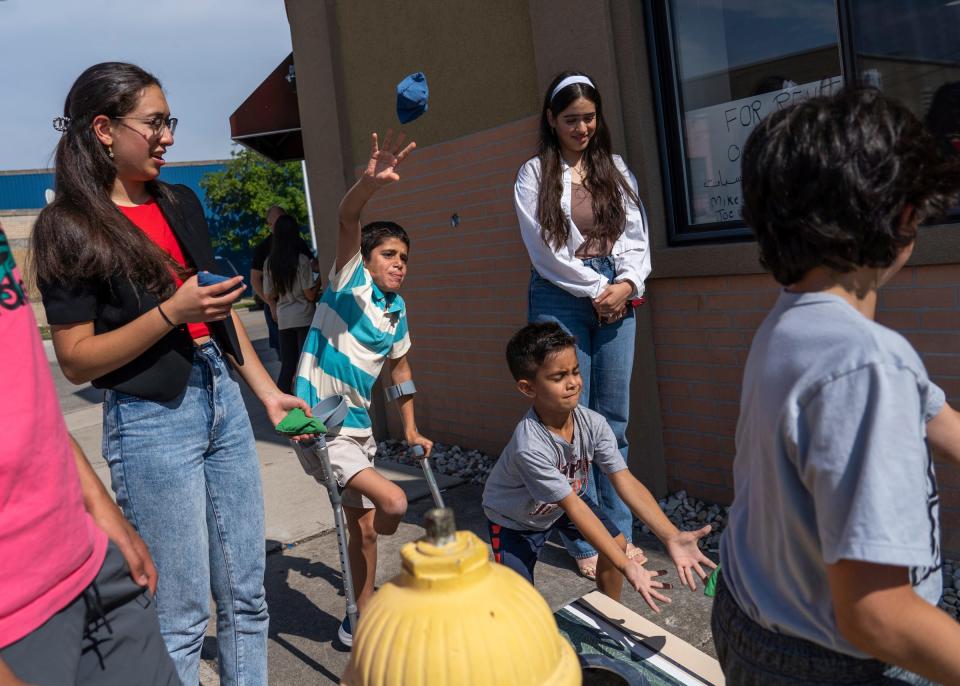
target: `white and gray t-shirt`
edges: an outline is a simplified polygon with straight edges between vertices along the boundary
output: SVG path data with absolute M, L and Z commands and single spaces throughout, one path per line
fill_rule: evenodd
M 518 424 L 511 439 L 488 476 L 483 494 L 483 508 L 490 521 L 511 529 L 543 531 L 550 528 L 563 514 L 557 503 L 573 491 L 582 496 L 588 488 L 591 462 L 595 462 L 605 474 L 609 474 L 626 469 L 613 432 L 602 415 L 578 405 L 574 412 L 574 439 L 569 443 L 546 428 L 532 408 Z
M 316 307 L 314 303 L 307 300 L 304 294 L 305 289 L 314 287 L 315 283 L 310 263 L 310 258 L 300 253 L 297 272 L 293 281 L 291 290 L 279 296 L 277 304 L 277 310 L 278 328 L 282 330 L 294 328 L 310 327 Z M 263 282 L 264 292 L 269 296 L 275 295 L 275 291 L 268 258 L 263 267 Z
M 941 595 L 939 501 L 932 458 L 926 442 L 926 423 L 943 408 L 944 392 L 931 382 L 917 353 L 901 335 L 864 317 L 841 297 L 823 293 L 783 293 L 754 338 L 745 367 L 734 466 L 735 498 L 720 548 L 724 580 L 739 606 L 756 622 L 773 631 L 799 637 L 855 657 L 868 657 L 843 638 L 836 625 L 825 566 L 843 559 L 907 567 L 916 593 L 934 605 Z

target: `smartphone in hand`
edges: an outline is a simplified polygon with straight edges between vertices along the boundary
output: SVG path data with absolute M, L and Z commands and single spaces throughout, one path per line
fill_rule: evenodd
M 226 281 L 234 277 L 230 277 L 214 274 L 207 271 L 199 271 L 197 275 L 198 279 L 198 285 L 202 287 L 209 286 Z M 238 288 L 243 288 L 243 283 L 242 281 L 226 293 L 232 292 Z

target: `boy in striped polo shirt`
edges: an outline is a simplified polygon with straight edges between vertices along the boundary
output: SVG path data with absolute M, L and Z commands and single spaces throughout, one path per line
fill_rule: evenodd
M 373 388 L 385 361 L 390 360 L 389 370 L 392 386 L 413 379 L 406 355 L 410 347 L 404 300 L 397 294 L 406 274 L 410 240 L 403 228 L 393 222 L 375 221 L 361 228 L 360 215 L 367 202 L 381 188 L 399 180 L 396 168 L 415 147 L 413 142 L 403 148 L 404 133 L 391 142 L 392 132 L 388 132 L 383 148 L 379 148 L 377 134 L 372 134 L 372 153 L 367 166 L 357 183 L 344 196 L 339 207 L 339 229 L 336 263 L 317 309 L 300 360 L 295 384 L 296 394 L 313 407 L 320 399 L 340 394 L 347 398 L 349 413 L 338 435 L 326 440 L 332 469 L 343 492 L 344 510 L 349 528 L 349 554 L 358 608 L 361 613 L 374 591 L 378 535 L 394 534 L 408 505 L 403 490 L 372 468 L 377 445 L 373 438 L 369 410 Z M 429 457 L 433 443 L 418 432 L 414 418 L 413 395 L 406 395 L 397 400 L 408 444 L 422 446 Z M 337 635 L 346 646 L 352 645 L 352 629 L 346 616 Z

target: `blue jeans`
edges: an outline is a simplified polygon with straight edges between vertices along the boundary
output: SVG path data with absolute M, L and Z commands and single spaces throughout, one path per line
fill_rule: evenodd
M 633 366 L 636 326 L 635 313 L 629 308 L 625 318 L 613 323 L 600 324 L 590 298 L 573 296 L 542 277 L 533 269 L 528 292 L 528 321 L 555 321 L 577 339 L 577 353 L 583 384 L 580 403 L 604 416 L 613 430 L 622 456 L 627 461 L 628 445 L 625 434 L 629 413 L 630 380 Z M 632 513 L 615 491 L 607 476 L 593 464 L 592 478 L 586 497 L 595 501 L 624 535 L 628 543 L 632 541 Z M 612 257 L 583 259 L 584 265 L 607 277 L 612 282 L 616 274 Z M 574 541 L 560 533 L 569 554 L 578 559 L 596 555 L 596 551 L 584 540 Z
M 268 617 L 264 587 L 265 553 L 264 512 L 259 466 L 252 430 L 239 388 L 224 357 L 213 342 L 195 349 L 193 367 L 186 390 L 173 401 L 160 403 L 109 390 L 105 395 L 103 450 L 111 471 L 112 485 L 119 505 L 148 545 L 158 570 L 157 607 L 163 639 L 184 684 L 197 685 L 201 649 L 208 622 L 211 591 L 217 608 L 217 637 L 221 684 L 257 686 L 267 683 L 267 647 Z
M 269 306 L 264 304 L 263 310 L 268 332 L 268 343 L 269 347 L 279 354 L 280 350 L 279 333 L 278 323 L 274 320 Z

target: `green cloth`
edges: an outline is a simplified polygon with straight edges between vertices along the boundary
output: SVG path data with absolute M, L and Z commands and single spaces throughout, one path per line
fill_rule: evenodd
M 302 409 L 296 408 L 288 413 L 280 423 L 276 425 L 275 429 L 278 433 L 295 436 L 305 434 L 325 434 L 327 430 L 323 422 L 315 418 L 307 417 Z
M 720 565 L 718 564 L 706 581 L 704 589 L 704 594 L 709 597 L 715 597 L 716 593 L 716 588 L 720 573 Z

